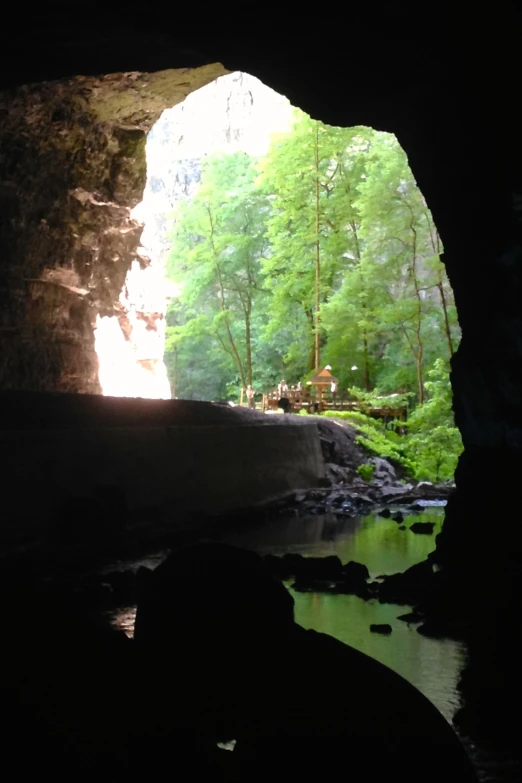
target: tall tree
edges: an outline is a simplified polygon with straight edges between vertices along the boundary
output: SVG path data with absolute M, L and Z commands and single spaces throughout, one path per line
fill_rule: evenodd
M 264 265 L 267 288 L 271 290 L 270 311 L 275 323 L 281 323 L 290 306 L 301 309 L 305 317 L 305 338 L 310 346 L 308 371 L 318 367 L 324 335 L 321 325 L 321 309 L 337 285 L 342 272 L 352 264 L 354 256 L 353 215 L 353 188 L 351 184 L 353 163 L 349 154 L 350 145 L 355 138 L 360 140 L 361 132 L 370 129 L 351 129 L 330 128 L 296 110 L 293 128 L 290 133 L 276 137 L 265 160 L 260 163 L 263 186 L 272 203 L 272 212 L 268 226 L 270 254 Z
M 380 319 L 389 331 L 389 342 L 402 338 L 414 361 L 418 401 L 421 405 L 424 400 L 424 378 L 427 344 L 432 326 L 437 320 L 437 309 L 442 304 L 449 350 L 453 350 L 447 304 L 444 295 L 444 279 L 443 268 L 436 252 L 438 238 L 434 236 L 431 216 L 410 170 L 406 156 L 395 138 L 388 134 L 379 134 L 374 139 L 366 177 L 360 189 L 358 204 L 363 226 L 361 234 L 364 241 L 364 255 L 380 270 L 388 301 Z M 443 294 L 438 302 L 436 291 Z
M 375 386 L 384 391 L 414 390 L 421 405 L 425 397 L 425 374 L 438 358 L 451 358 L 459 337 L 455 303 L 441 260 L 442 246 L 428 208 L 409 168 L 407 158 L 394 136 L 364 128 L 329 128 L 297 110 L 291 132 L 275 137 L 266 158 L 257 162 L 240 153 L 211 157 L 204 162 L 200 187 L 192 200 L 180 207 L 175 222 L 169 272 L 182 287 L 182 295 L 169 315 L 169 363 L 177 389 L 182 393 L 189 375 L 194 381 L 207 352 L 218 379 L 212 387 L 214 395 L 253 382 L 267 389 L 283 376 L 296 381 L 327 360 L 335 369 L 343 387 L 362 384 L 368 392 Z
M 254 301 L 262 295 L 260 260 L 266 248 L 266 220 L 269 204 L 256 185 L 256 172 L 253 161 L 243 152 L 232 155 L 211 157 L 204 163 L 200 187 L 192 200 L 182 204 L 176 217 L 168 268 L 169 273 L 182 287 L 182 301 L 195 312 L 192 324 L 212 335 L 225 353 L 229 354 L 237 370 L 242 388 L 253 381 L 252 324 Z

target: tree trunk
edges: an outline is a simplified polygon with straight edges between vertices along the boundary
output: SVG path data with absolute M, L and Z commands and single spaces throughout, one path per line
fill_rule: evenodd
M 173 353 L 173 374 L 171 384 L 171 395 L 172 399 L 176 399 L 177 383 L 178 359 L 178 350 L 177 346 L 174 346 Z
M 421 336 L 422 316 L 422 302 L 417 274 L 416 261 L 417 237 L 417 232 L 414 223 L 414 217 L 412 209 L 407 205 L 410 211 L 411 218 L 410 221 L 410 229 L 412 233 L 413 240 L 411 262 L 410 266 L 417 304 L 416 312 L 417 318 L 415 328 L 415 334 L 416 348 L 415 355 L 416 361 L 419 405 L 423 405 L 424 399 L 423 372 L 423 345 Z
M 441 272 L 439 272 L 439 280 L 437 285 L 440 295 L 443 312 L 445 328 L 445 332 L 448 344 L 450 358 L 454 353 L 453 343 L 451 333 L 447 309 L 446 299 L 443 287 L 443 277 Z M 424 211 L 429 228 L 431 243 L 434 253 L 438 255 L 440 261 L 440 240 L 438 232 L 432 224 L 428 211 Z
M 247 387 L 246 379 L 244 370 L 240 356 L 231 331 L 226 305 L 225 294 L 218 254 L 215 247 L 214 240 L 214 227 L 211 210 L 208 210 L 211 233 L 210 237 L 213 253 L 219 291 L 220 308 L 224 315 L 223 319 L 233 358 L 237 366 L 242 389 Z
M 246 352 L 246 372 L 247 376 L 248 384 L 252 385 L 252 380 L 253 376 L 252 369 L 252 360 L 251 337 L 251 315 L 250 311 L 245 311 L 245 330 Z
M 315 154 L 315 171 L 316 175 L 315 182 L 315 222 L 316 244 L 315 283 L 315 369 L 319 370 L 320 366 L 320 277 L 321 273 L 320 252 L 319 219 L 319 198 L 320 194 L 319 171 L 319 127 L 316 123 Z
M 361 305 L 364 314 L 367 308 L 367 300 L 366 302 L 367 293 L 364 276 L 360 268 L 361 259 L 359 239 L 355 223 L 352 219 L 350 223 L 354 237 L 356 252 L 356 258 L 359 265 L 360 276 L 362 284 L 364 296 Z M 363 327 L 362 333 L 363 337 L 364 385 L 367 392 L 371 391 L 371 384 L 369 366 L 369 355 L 367 334 L 366 327 Z
M 314 323 L 313 312 L 305 306 L 304 307 L 305 314 L 310 327 L 310 347 L 308 360 L 307 367 L 307 371 L 310 372 L 315 369 L 315 348 L 314 327 Z
M 443 285 L 442 275 L 437 285 L 440 294 L 444 317 L 445 332 L 447 340 L 449 351 L 450 358 L 454 355 L 454 351 L 448 314 L 447 309 L 447 305 Z
M 366 329 L 363 329 L 363 345 L 364 367 L 364 382 L 366 391 L 371 391 L 370 374 L 369 367 L 368 344 L 366 332 Z M 362 307 L 366 307 L 365 303 Z

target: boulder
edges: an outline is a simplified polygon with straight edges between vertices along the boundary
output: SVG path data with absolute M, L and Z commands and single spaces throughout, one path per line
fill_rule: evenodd
M 399 523 L 402 523 L 404 519 L 404 518 L 403 514 L 399 511 L 393 514 L 392 514 L 391 518 L 395 521 Z
M 370 631 L 373 633 L 377 633 L 385 635 L 389 635 L 392 633 L 392 629 L 391 625 L 387 624 L 370 624 Z
M 424 618 L 423 614 L 417 611 L 412 611 L 401 615 L 396 618 L 408 624 L 413 623 L 417 623 L 421 622 Z
M 384 499 L 392 498 L 397 497 L 404 495 L 412 489 L 411 485 L 403 485 L 399 486 L 386 486 L 381 489 L 381 494 Z
M 366 565 L 355 561 L 349 561 L 342 567 L 343 579 L 344 581 L 349 582 L 364 583 L 370 576 L 368 569 Z
M 387 508 L 385 508 L 378 512 L 380 517 L 386 518 L 390 518 L 391 516 L 391 511 Z
M 433 571 L 433 566 L 429 560 L 425 560 L 411 567 L 401 574 L 395 574 L 387 576 L 379 587 L 379 599 L 381 603 L 415 604 L 429 592 L 433 587 L 436 576 Z
M 313 579 L 309 580 L 302 579 L 298 579 L 292 586 L 293 589 L 298 592 L 335 592 L 335 583 L 330 580 Z
M 431 522 L 416 522 L 411 525 L 409 529 L 414 533 L 418 534 L 422 534 L 429 535 L 433 534 L 434 530 L 435 523 Z
M 299 570 L 300 564 L 303 559 L 302 555 L 289 553 L 281 557 L 270 554 L 266 555 L 263 559 L 265 566 L 267 567 L 271 574 L 282 580 L 286 580 L 296 576 Z
M 326 476 L 330 481 L 332 485 L 337 485 L 348 481 L 350 472 L 349 472 L 348 468 L 340 466 L 334 463 L 330 462 L 325 462 L 325 470 Z
M 304 557 L 299 554 L 288 553 L 281 557 L 266 555 L 263 559 L 265 565 L 272 574 L 283 580 L 294 577 L 297 585 L 296 589 L 304 589 L 305 586 L 314 585 L 319 582 L 334 583 L 343 579 L 343 566 L 340 559 L 336 556 L 318 557 Z
M 325 463 L 330 464 L 336 462 L 337 451 L 335 442 L 331 439 L 320 435 L 320 441 L 321 449 Z
M 388 460 L 378 457 L 374 457 L 368 461 L 374 465 L 374 478 L 389 484 L 396 481 L 397 477 L 395 469 Z
M 336 556 L 328 556 L 323 558 L 315 557 L 303 557 L 300 562 L 296 574 L 296 578 L 300 581 L 325 580 L 334 582 L 341 579 L 343 570 L 342 561 Z

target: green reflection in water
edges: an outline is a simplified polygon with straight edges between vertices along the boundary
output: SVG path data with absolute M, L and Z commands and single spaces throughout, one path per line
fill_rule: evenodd
M 395 573 L 404 570 L 412 565 L 425 559 L 435 548 L 435 536 L 440 530 L 443 518 L 443 509 L 433 509 L 418 515 L 405 517 L 404 524 L 408 527 L 416 521 L 435 522 L 434 535 L 415 534 L 408 530 L 400 531 L 398 522 L 373 515 L 361 518 L 361 525 L 356 535 L 339 542 L 337 553 L 343 562 L 350 559 L 366 564 L 371 575 Z
M 290 590 L 295 600 L 295 619 L 303 627 L 326 633 L 370 655 L 396 671 L 421 690 L 450 721 L 458 705 L 457 679 L 464 660 L 464 648 L 454 641 L 429 639 L 417 633 L 415 629 L 396 619 L 398 615 L 409 611 L 408 607 L 368 602 L 353 596 L 312 593 L 300 593 Z M 397 522 L 374 515 L 343 520 L 329 515 L 319 516 L 281 518 L 262 527 L 236 534 L 228 539 L 231 543 L 265 553 L 283 554 L 288 551 L 310 556 L 338 555 L 342 561 L 355 560 L 366 564 L 372 576 L 402 571 L 425 558 L 435 547 L 435 537 L 443 522 L 444 508 L 433 508 L 417 515 L 408 515 L 403 522 L 407 527 L 417 521 L 435 522 L 434 535 L 419 535 L 407 530 L 401 531 Z M 370 633 L 369 626 L 373 623 L 389 623 L 393 630 L 391 637 Z M 342 672 L 324 672 L 320 676 L 331 677 L 333 682 L 343 676 Z
M 273 521 L 262 527 L 234 534 L 227 539 L 232 543 L 264 553 L 282 554 L 290 552 L 313 556 L 324 556 L 337 554 L 343 562 L 354 560 L 366 564 L 371 575 L 399 572 L 424 559 L 435 548 L 435 535 L 440 531 L 444 510 L 440 508 L 434 508 L 420 514 L 406 516 L 403 524 L 408 527 L 416 521 L 427 521 L 435 523 L 434 535 L 415 534 L 408 530 L 399 531 L 399 524 L 391 519 L 385 519 L 375 514 L 344 519 L 329 515 L 283 518 Z

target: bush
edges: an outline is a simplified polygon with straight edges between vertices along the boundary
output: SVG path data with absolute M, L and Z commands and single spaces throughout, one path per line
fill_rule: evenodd
M 375 466 L 371 464 L 362 464 L 357 468 L 357 472 L 360 477 L 365 481 L 370 482 L 373 478 L 374 473 L 375 469 Z
M 441 359 L 437 359 L 427 375 L 429 380 L 424 384 L 429 397 L 423 405 L 416 408 L 411 414 L 407 422 L 407 434 L 401 436 L 392 429 L 386 429 L 381 421 L 374 419 L 362 412 L 350 411 L 339 412 L 327 411 L 324 416 L 345 420 L 351 423 L 359 434 L 355 441 L 377 456 L 394 461 L 405 468 L 410 475 L 418 480 L 428 480 L 436 483 L 453 478 L 458 459 L 463 449 L 460 433 L 453 422 L 452 397 L 448 365 Z M 374 395 L 359 393 L 358 401 L 369 410 Z M 403 395 L 400 399 L 403 403 L 408 395 Z M 404 426 L 403 422 L 397 422 L 398 425 Z
M 436 482 L 453 478 L 458 459 L 463 449 L 460 431 L 455 427 L 452 406 L 452 395 L 447 364 L 439 358 L 427 375 L 431 379 L 424 384 L 431 398 L 413 412 L 408 422 L 408 449 L 415 466 L 415 477 L 421 480 L 425 479 Z

